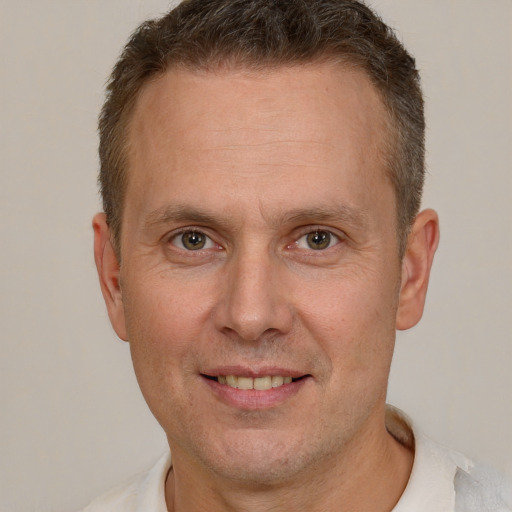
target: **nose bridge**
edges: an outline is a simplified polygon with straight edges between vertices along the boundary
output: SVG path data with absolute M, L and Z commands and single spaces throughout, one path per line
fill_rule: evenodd
M 239 337 L 246 341 L 257 341 L 264 333 L 273 332 L 279 332 L 283 333 L 289 330 L 291 326 L 291 313 L 284 295 L 279 287 L 280 273 L 284 270 L 280 264 L 278 259 L 265 245 L 255 242 L 242 245 L 233 256 L 229 264 L 228 274 L 222 299 L 219 314 L 219 328 L 236 332 Z

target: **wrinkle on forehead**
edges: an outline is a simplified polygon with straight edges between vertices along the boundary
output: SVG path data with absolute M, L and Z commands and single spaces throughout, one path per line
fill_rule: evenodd
M 172 69 L 156 80 L 145 85 L 138 99 L 130 128 L 130 146 L 139 146 L 136 139 L 144 138 L 146 146 L 152 142 L 156 145 L 179 142 L 181 149 L 190 149 L 252 145 L 254 147 L 277 141 L 298 143 L 305 141 L 305 134 L 309 143 L 334 144 L 338 135 L 336 113 L 339 107 L 343 107 L 345 117 L 349 115 L 353 118 L 352 127 L 364 128 L 368 143 L 379 146 L 386 131 L 385 118 L 387 114 L 378 92 L 363 71 L 335 64 L 317 63 L 306 66 L 278 68 L 271 72 L 258 75 L 249 71 L 228 71 L 221 73 Z M 379 126 L 375 125 L 376 116 L 368 115 L 368 101 L 374 111 L 381 115 Z M 290 137 L 290 119 L 293 119 L 293 137 Z M 195 101 L 190 101 L 191 92 L 196 96 Z M 215 109 L 211 105 L 210 98 L 215 100 Z M 339 84 L 345 84 L 340 95 Z M 199 123 L 202 127 L 200 133 L 196 132 Z M 315 127 L 314 133 L 310 129 L 313 123 Z M 174 121 L 180 119 L 179 127 Z M 319 85 L 322 80 L 326 82 L 323 86 Z
M 248 144 L 236 144 L 224 145 L 216 147 L 207 147 L 203 150 L 228 149 L 233 149 L 254 148 L 272 146 L 276 145 L 297 144 L 301 145 L 302 144 L 317 145 L 330 147 L 335 148 L 336 146 L 332 143 L 307 139 L 302 140 L 298 139 L 280 139 L 276 140 L 268 141 L 258 143 Z

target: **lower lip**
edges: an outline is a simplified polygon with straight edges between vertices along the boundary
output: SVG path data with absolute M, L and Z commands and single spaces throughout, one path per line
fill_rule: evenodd
M 284 384 L 278 387 L 267 390 L 242 390 L 228 386 L 229 385 L 219 383 L 218 381 L 202 377 L 203 380 L 223 402 L 233 407 L 246 410 L 258 410 L 269 409 L 280 405 L 292 397 L 296 395 L 309 379 L 309 377 L 305 377 L 287 384 Z

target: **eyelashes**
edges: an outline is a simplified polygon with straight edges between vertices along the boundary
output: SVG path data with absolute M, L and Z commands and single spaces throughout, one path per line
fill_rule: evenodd
M 300 237 L 295 243 L 298 248 L 303 249 L 310 249 L 316 251 L 320 251 L 328 249 L 333 246 L 340 242 L 339 237 L 327 230 L 314 230 Z
M 172 236 L 169 240 L 171 244 L 180 249 L 187 251 L 197 251 L 207 249 L 215 249 L 217 246 L 210 237 L 203 232 L 198 230 L 187 230 Z
M 168 243 L 179 250 L 186 252 L 198 252 L 210 250 L 224 250 L 222 246 L 214 241 L 211 237 L 202 230 L 198 228 L 185 228 L 167 238 Z M 328 229 L 318 229 L 320 228 L 307 231 L 286 247 L 290 249 L 296 249 L 310 251 L 321 252 L 331 248 L 337 245 L 341 242 L 341 238 Z

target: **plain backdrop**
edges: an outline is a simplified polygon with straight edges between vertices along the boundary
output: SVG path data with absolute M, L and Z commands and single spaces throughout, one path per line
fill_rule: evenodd
M 128 345 L 117 340 L 108 322 L 93 263 L 91 217 L 100 207 L 96 183 L 98 165 L 96 123 L 106 77 L 129 34 L 141 20 L 164 13 L 169 3 L 164 0 L 0 0 L 0 242 L 1 246 L 0 349 L 0 511 L 72 511 L 83 507 L 92 497 L 151 464 L 165 448 L 165 437 L 144 404 L 132 372 Z M 512 474 L 512 2 L 508 0 L 376 0 L 372 3 L 399 34 L 416 58 L 423 77 L 428 123 L 428 174 L 424 205 L 436 208 L 441 216 L 442 241 L 435 263 L 426 311 L 421 325 L 398 336 L 388 401 L 405 409 L 430 436 Z

